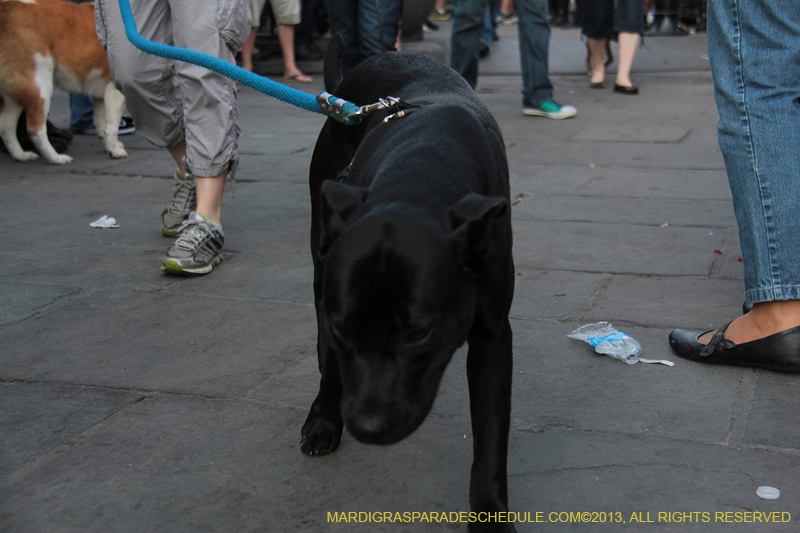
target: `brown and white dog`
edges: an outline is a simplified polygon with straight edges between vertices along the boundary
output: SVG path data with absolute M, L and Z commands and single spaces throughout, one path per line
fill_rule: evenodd
M 38 151 L 52 164 L 66 164 L 72 161 L 71 157 L 57 153 L 48 140 L 46 126 L 54 86 L 70 92 L 92 96 L 94 100 L 94 119 L 98 135 L 103 141 L 105 150 L 115 159 L 128 156 L 123 145 L 118 140 L 118 131 L 124 104 L 124 96 L 112 85 L 108 58 L 97 37 L 92 4 L 75 5 L 62 0 L 0 0 L 0 136 L 14 159 L 21 161 L 31 161 L 38 158 L 38 154 L 23 151 L 16 136 L 17 123 L 22 111 L 26 112 L 28 133 Z

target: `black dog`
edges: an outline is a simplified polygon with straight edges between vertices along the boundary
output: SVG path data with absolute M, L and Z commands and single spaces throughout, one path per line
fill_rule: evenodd
M 462 78 L 444 64 L 417 53 L 388 53 L 375 56 L 358 65 L 339 85 L 326 63 L 326 88 L 330 93 L 361 106 L 390 96 L 399 98 L 407 116 L 389 118 L 397 109 L 374 112 L 358 126 L 345 126 L 329 118 L 318 139 L 309 172 L 312 207 L 311 246 L 315 270 L 314 287 L 318 326 L 318 350 L 321 386 L 302 430 L 302 451 L 312 455 L 332 453 L 339 445 L 343 425 L 361 443 L 392 444 L 411 434 L 429 413 L 444 371 L 453 354 L 466 341 L 469 346 L 467 367 L 474 443 L 474 460 L 471 473 L 470 500 L 472 512 L 507 511 L 506 469 L 512 373 L 512 333 L 508 318 L 514 288 L 508 171 L 503 138 L 495 120 Z M 512 524 L 472 524 L 475 529 L 514 531 Z

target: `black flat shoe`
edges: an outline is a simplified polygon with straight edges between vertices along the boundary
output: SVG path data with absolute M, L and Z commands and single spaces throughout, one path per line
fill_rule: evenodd
M 589 85 L 591 89 L 603 89 L 604 87 L 604 82 L 602 81 L 600 82 L 590 82 L 590 85 Z
M 639 88 L 636 86 L 632 86 L 628 87 L 619 85 L 615 83 L 613 91 L 617 93 L 629 95 L 635 95 L 639 93 Z
M 697 338 L 709 332 L 699 333 L 678 329 L 672 331 L 669 336 L 670 346 L 675 354 L 683 358 L 704 363 L 756 367 L 769 370 L 792 372 L 800 372 L 800 326 L 786 330 L 764 338 L 737 345 L 733 341 L 724 338 L 724 333 L 730 322 L 715 333 L 707 346 L 699 342 Z

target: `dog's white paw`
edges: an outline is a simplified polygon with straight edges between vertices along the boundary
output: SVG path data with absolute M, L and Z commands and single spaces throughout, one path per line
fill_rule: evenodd
M 53 158 L 49 160 L 50 164 L 59 165 L 65 165 L 70 163 L 74 160 L 72 157 L 62 154 L 58 154 Z
M 17 160 L 23 162 L 36 161 L 39 157 L 38 153 L 33 152 L 23 152 L 13 157 Z
M 113 158 L 118 159 L 127 157 L 128 155 L 122 143 L 116 143 L 109 151 L 110 156 Z

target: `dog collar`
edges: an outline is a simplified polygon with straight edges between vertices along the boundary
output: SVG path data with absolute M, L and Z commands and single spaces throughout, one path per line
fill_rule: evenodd
M 392 119 L 403 118 L 414 111 L 417 105 L 406 103 L 395 97 L 389 96 L 385 98 L 380 98 L 376 103 L 365 105 L 355 108 L 354 104 L 326 92 L 321 92 L 318 97 L 318 101 L 321 112 L 333 118 L 339 122 L 346 125 L 354 125 L 358 124 L 367 116 L 374 112 L 383 110 L 396 111 L 384 118 L 383 122 L 387 122 Z

